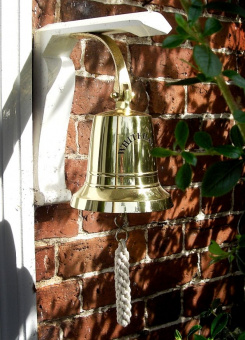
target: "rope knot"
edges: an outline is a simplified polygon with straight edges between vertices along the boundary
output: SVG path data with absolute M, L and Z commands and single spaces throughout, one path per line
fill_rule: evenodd
M 118 247 L 115 252 L 115 278 L 116 300 L 117 318 L 117 322 L 125 328 L 130 322 L 131 314 L 131 293 L 129 275 L 129 253 L 126 247 L 126 242 L 124 238 L 119 241 Z

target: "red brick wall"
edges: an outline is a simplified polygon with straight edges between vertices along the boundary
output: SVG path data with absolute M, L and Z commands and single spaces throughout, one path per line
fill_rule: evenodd
M 199 159 L 191 187 L 183 193 L 174 186 L 174 177 L 181 163 L 180 159 L 171 157 L 159 160 L 159 174 L 161 182 L 171 194 L 174 204 L 173 208 L 163 212 L 129 215 L 130 230 L 128 244 L 130 255 L 130 274 L 133 306 L 131 324 L 124 329 L 116 323 L 113 263 L 114 253 L 116 249 L 114 215 L 76 211 L 67 204 L 36 208 L 36 231 L 37 304 L 39 328 L 39 339 L 46 340 L 71 339 L 113 339 L 125 336 L 129 339 L 174 339 L 174 329 L 178 328 L 184 335 L 189 327 L 198 321 L 189 318 L 198 315 L 214 298 L 219 297 L 226 304 L 236 303 L 243 295 L 243 277 L 226 262 L 208 267 L 207 247 L 213 238 L 220 244 L 232 241 L 236 234 L 237 223 L 244 206 L 243 184 L 238 185 L 234 191 L 221 198 L 202 198 L 200 192 L 200 182 L 204 171 L 214 158 Z M 173 143 L 175 125 L 179 119 L 185 119 L 190 129 L 189 149 L 195 148 L 192 137 L 195 132 L 202 128 L 214 135 L 214 143 L 227 143 L 231 123 L 228 109 L 215 85 L 172 86 L 166 87 L 166 79 L 177 79 L 194 75 L 188 64 L 183 63 L 180 59 L 192 60 L 190 47 L 165 50 L 161 48 L 162 37 L 136 38 L 131 35 L 117 35 L 115 38 L 126 60 L 136 95 L 134 107 L 141 111 L 149 112 L 153 118 L 157 145 L 168 147 Z M 71 55 L 76 69 L 76 85 L 67 138 L 66 157 L 66 169 L 67 187 L 74 193 L 83 183 L 85 179 L 92 115 L 115 107 L 110 95 L 113 87 L 114 67 L 108 51 L 97 41 L 83 41 L 78 43 Z M 179 0 L 128 1 L 124 4 L 119 4 L 115 1 L 61 0 L 33 0 L 33 27 L 38 28 L 50 23 L 149 10 L 160 11 L 175 29 L 174 14 L 180 7 Z M 228 18 L 224 23 L 224 30 L 211 38 L 212 47 L 216 49 L 226 48 L 218 51 L 227 67 L 241 70 L 244 60 L 239 52 L 244 50 L 244 32 L 239 23 Z

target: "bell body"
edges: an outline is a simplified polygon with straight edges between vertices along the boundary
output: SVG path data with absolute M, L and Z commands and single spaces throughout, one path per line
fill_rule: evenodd
M 72 207 L 83 210 L 112 213 L 138 213 L 164 210 L 173 206 L 169 195 L 161 186 L 159 182 L 158 177 L 155 159 L 151 156 L 151 150 L 153 146 L 153 130 L 151 116 L 146 114 L 131 110 L 119 109 L 95 115 L 94 119 L 91 134 L 86 181 L 83 186 L 78 192 L 73 195 L 71 202 Z

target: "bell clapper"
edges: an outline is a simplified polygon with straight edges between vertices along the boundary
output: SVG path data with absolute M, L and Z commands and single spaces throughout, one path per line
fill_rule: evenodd
M 115 252 L 115 270 L 114 268 L 115 276 L 115 280 L 116 302 L 117 318 L 117 322 L 125 328 L 130 322 L 131 314 L 131 293 L 129 275 L 129 253 L 127 249 L 126 244 L 128 237 L 128 233 L 126 228 L 128 225 L 127 215 L 125 213 L 124 218 L 123 226 L 119 226 L 117 222 L 117 217 L 113 220 L 118 228 L 115 237 L 118 243 L 118 247 Z M 118 234 L 125 231 L 126 237 L 119 239 Z

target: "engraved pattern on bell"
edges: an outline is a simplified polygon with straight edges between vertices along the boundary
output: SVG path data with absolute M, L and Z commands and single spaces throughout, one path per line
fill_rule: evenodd
M 168 193 L 161 187 L 158 178 L 155 159 L 151 156 L 151 150 L 153 146 L 153 132 L 151 116 L 147 114 L 129 110 L 116 109 L 118 110 L 111 111 L 96 115 L 94 119 L 91 135 L 88 165 L 86 180 L 84 185 L 73 197 L 71 203 L 72 206 L 79 209 L 106 212 L 146 212 L 162 210 L 166 209 L 172 206 L 171 200 Z

